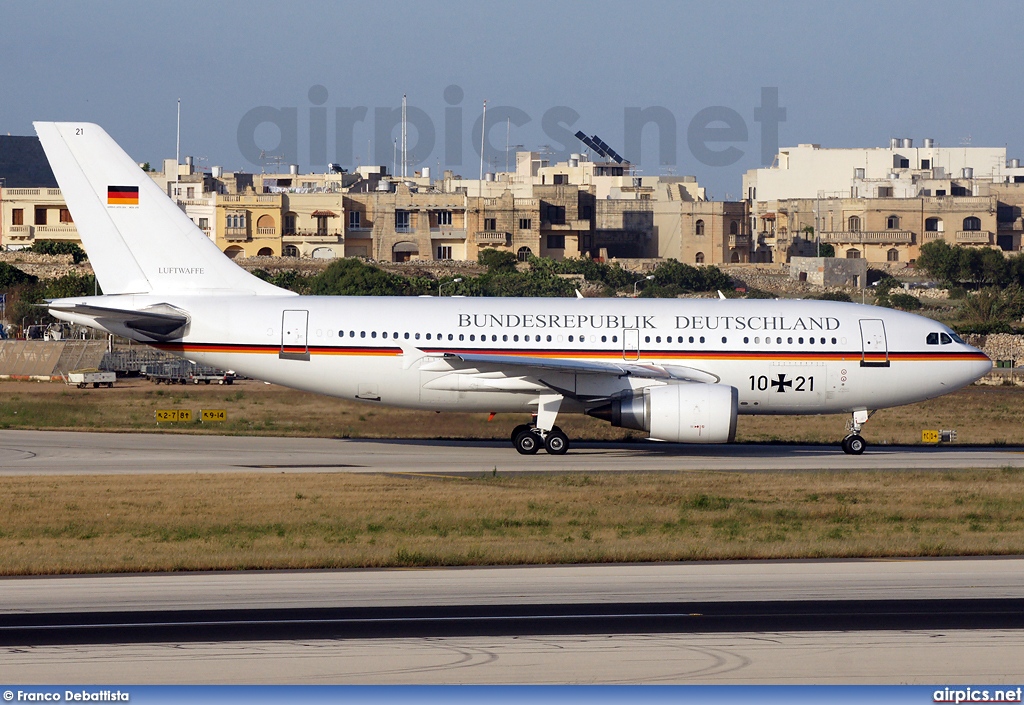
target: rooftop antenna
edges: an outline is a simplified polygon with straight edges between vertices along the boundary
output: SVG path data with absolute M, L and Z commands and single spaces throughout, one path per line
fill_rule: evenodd
M 402 105 L 402 127 L 401 131 L 402 151 L 402 168 L 401 175 L 404 180 L 407 176 L 407 98 L 405 94 L 403 94 Z
M 180 110 L 181 102 L 179 97 L 177 100 L 177 121 L 176 144 L 176 151 L 175 182 L 179 181 L 179 176 L 180 170 L 178 166 L 180 163 Z
M 509 170 L 509 159 L 510 137 L 510 117 L 507 118 L 506 143 L 506 167 L 505 171 L 508 172 Z
M 480 172 L 479 177 L 481 184 L 481 195 L 482 193 L 482 184 L 484 176 L 484 150 L 486 139 L 486 112 L 487 102 L 485 99 L 483 102 L 482 125 L 480 159 Z

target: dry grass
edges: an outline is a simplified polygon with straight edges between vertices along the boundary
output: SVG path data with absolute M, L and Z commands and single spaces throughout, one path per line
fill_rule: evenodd
M 506 438 L 513 426 L 526 420 L 526 415 L 500 415 L 490 424 L 482 414 L 416 412 L 342 400 L 255 382 L 240 383 L 232 386 L 158 386 L 135 380 L 111 389 L 70 389 L 55 383 L 0 382 L 0 428 L 178 432 L 256 435 L 374 438 Z M 957 428 L 960 442 L 986 444 L 1024 444 L 1024 388 L 977 386 L 927 402 L 878 412 L 863 429 L 868 443 L 917 443 L 922 429 Z M 738 441 L 764 441 L 836 443 L 843 435 L 846 416 L 762 417 L 741 416 L 738 431 Z M 573 439 L 609 440 L 642 437 L 640 432 L 617 429 L 593 418 L 565 415 L 558 422 Z M 227 409 L 229 421 L 219 424 L 164 424 L 158 428 L 153 415 L 156 408 Z
M 445 479 L 337 474 L 35 477 L 0 478 L 0 575 L 98 572 L 690 560 L 699 559 L 1024 554 L 1024 474 L 1008 470 L 936 473 L 829 473 L 783 474 L 693 473 L 646 475 L 612 474 Z

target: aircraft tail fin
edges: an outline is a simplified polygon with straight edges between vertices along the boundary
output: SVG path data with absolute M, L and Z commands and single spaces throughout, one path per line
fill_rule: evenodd
M 88 123 L 35 122 L 35 128 L 104 294 L 163 293 L 189 293 L 290 294 L 239 268 L 218 248 L 101 127 Z

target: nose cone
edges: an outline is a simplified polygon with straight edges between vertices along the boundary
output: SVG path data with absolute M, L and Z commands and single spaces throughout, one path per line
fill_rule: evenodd
M 993 367 L 993 362 L 985 353 L 978 349 L 971 346 L 965 346 L 969 360 L 965 361 L 963 371 L 965 379 L 962 385 L 963 387 L 976 381 L 990 372 Z

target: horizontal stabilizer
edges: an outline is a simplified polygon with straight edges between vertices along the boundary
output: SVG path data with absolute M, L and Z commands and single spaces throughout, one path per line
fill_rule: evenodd
M 165 340 L 172 337 L 189 323 L 189 317 L 182 313 L 170 313 L 147 310 L 138 311 L 118 309 L 82 304 L 51 304 L 48 308 L 53 313 L 65 313 L 77 316 L 89 317 L 108 328 L 111 323 L 118 324 L 130 330 L 139 332 L 158 340 Z M 172 309 L 168 305 L 163 308 Z

